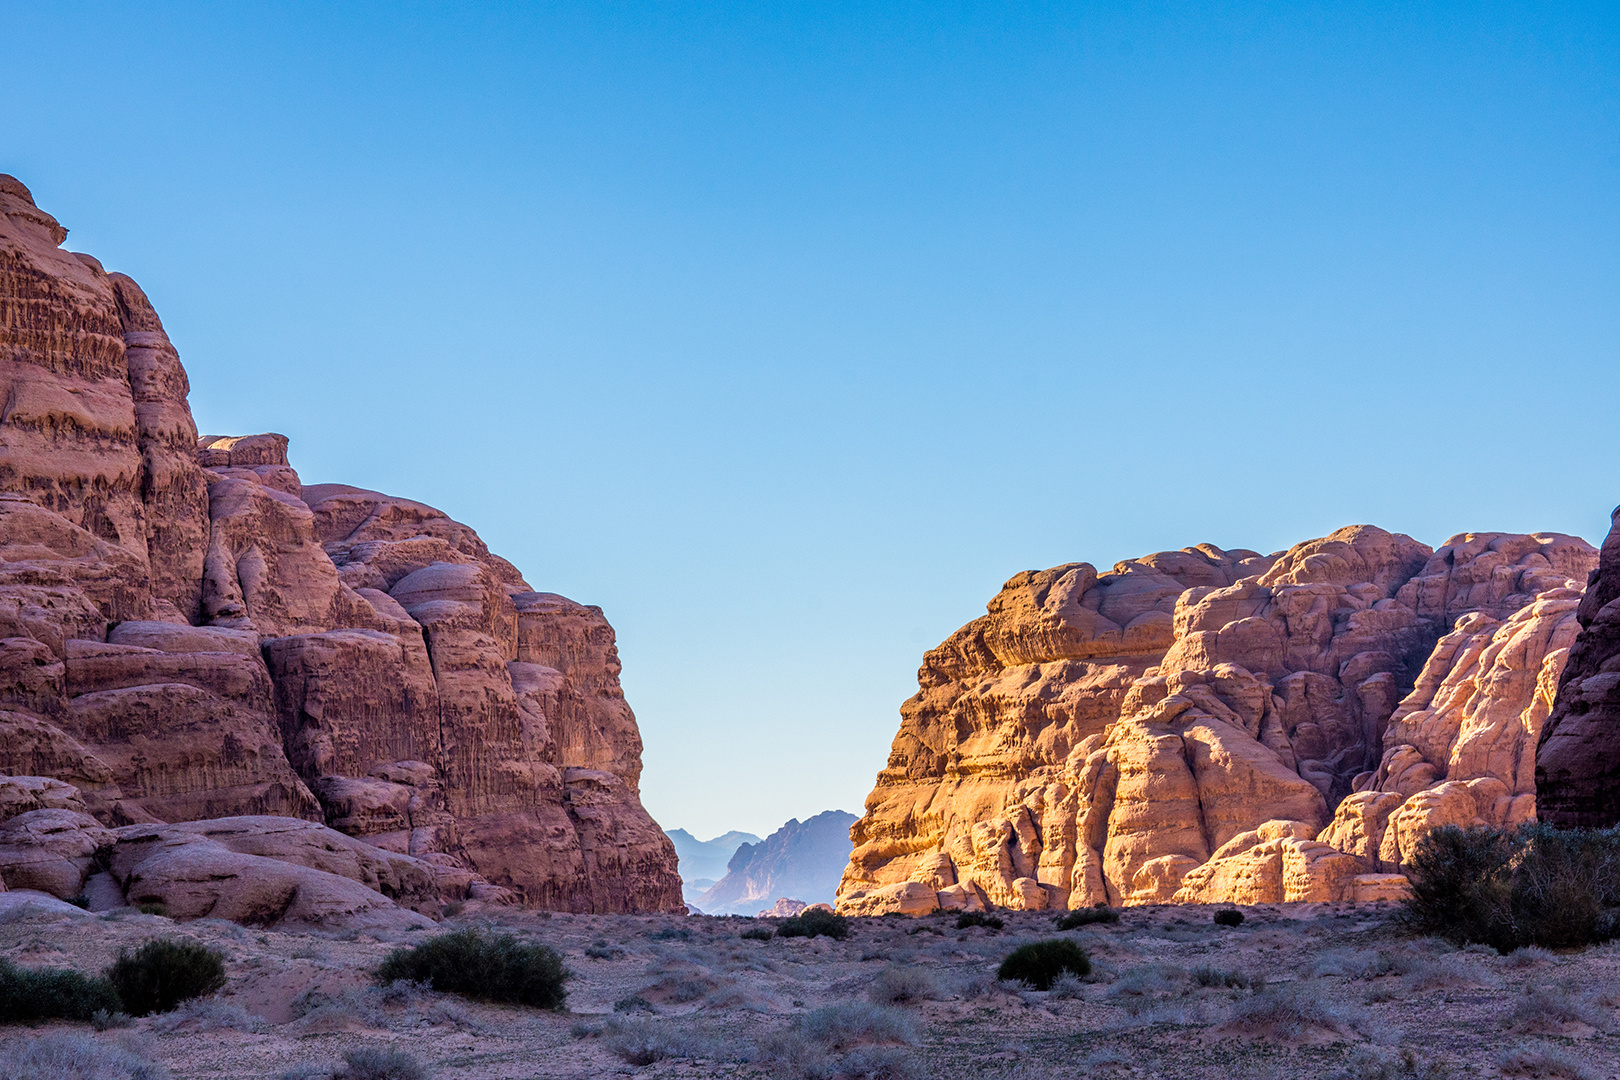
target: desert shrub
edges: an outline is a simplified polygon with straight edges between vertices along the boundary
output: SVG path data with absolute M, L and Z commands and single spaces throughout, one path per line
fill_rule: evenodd
M 1258 991 L 1264 989 L 1266 982 L 1264 977 L 1252 975 L 1240 971 L 1219 969 L 1202 965 L 1191 972 L 1192 979 L 1198 986 L 1206 988 L 1219 988 L 1248 989 Z
M 121 998 L 109 981 L 68 969 L 26 969 L 17 967 L 8 960 L 0 957 L 0 1024 L 26 1023 L 33 1024 L 52 1019 L 65 1019 L 89 1023 L 99 1011 L 114 1014 L 122 1010 Z
M 0 1052 L 0 1075 L 12 1080 L 168 1080 L 169 1071 L 134 1049 L 98 1042 L 86 1036 L 66 1033 L 55 1033 L 8 1046 Z
M 939 990 L 937 982 L 928 972 L 907 965 L 890 965 L 878 974 L 868 991 L 868 1000 L 881 1005 L 907 1004 L 937 997 Z
M 143 914 L 163 917 L 167 917 L 168 913 L 166 906 L 160 902 L 149 902 L 140 904 L 137 909 L 139 913 Z
M 981 912 L 963 912 L 957 916 L 955 927 L 960 930 L 975 927 L 981 927 L 993 930 L 1001 930 L 1005 925 L 1004 920 L 994 915 Z
M 1501 1075 L 1513 1077 L 1556 1078 L 1560 1080 L 1599 1080 L 1600 1074 L 1596 1072 L 1577 1055 L 1557 1046 L 1535 1043 L 1503 1051 L 1497 1056 L 1496 1063 Z
M 665 926 L 649 934 L 649 939 L 657 941 L 680 941 L 685 942 L 692 940 L 692 933 L 690 929 L 682 927 Z
M 132 953 L 124 949 L 105 973 L 123 1003 L 124 1011 L 133 1017 L 170 1011 L 185 1001 L 215 992 L 225 984 L 223 958 L 218 952 L 193 941 L 176 938 L 159 938 L 147 942 Z
M 564 1008 L 566 996 L 565 981 L 571 977 L 558 952 L 544 945 L 526 944 L 510 934 L 487 936 L 471 928 L 433 937 L 420 945 L 390 951 L 375 973 L 376 982 L 385 984 L 400 980 L 423 983 L 440 993 L 452 993 L 470 999 L 512 1003 L 559 1011 Z
M 1249 1035 L 1287 1042 L 1299 1040 L 1314 1030 L 1348 1034 L 1354 1025 L 1350 1015 L 1310 992 L 1309 988 L 1290 986 L 1272 988 L 1239 1000 L 1225 1026 L 1230 1030 Z
M 121 1011 L 113 1011 L 106 1009 L 96 1009 L 90 1017 L 90 1024 L 99 1032 L 122 1028 L 127 1028 L 133 1026 L 133 1019 Z
M 1091 963 L 1086 953 L 1072 941 L 1062 938 L 1028 943 L 1016 949 L 1003 960 L 997 972 L 997 979 L 1023 982 L 1038 990 L 1048 990 L 1055 979 L 1064 972 L 1069 972 L 1080 978 L 1090 973 Z
M 1529 988 L 1508 1013 L 1506 1020 L 1509 1030 L 1517 1033 L 1562 1034 L 1566 1024 L 1581 1023 L 1594 1027 L 1604 1027 L 1606 1018 L 1601 1010 L 1588 1001 L 1571 997 L 1563 991 L 1550 987 L 1539 986 Z
M 652 1023 L 621 1023 L 604 1038 L 607 1049 L 628 1064 L 639 1067 L 670 1059 L 715 1058 L 723 1052 L 715 1040 L 699 1034 Z
M 1223 909 L 1213 913 L 1212 920 L 1216 925 L 1230 927 L 1240 926 L 1245 919 L 1244 913 L 1235 909 Z
M 910 1014 L 903 1010 L 881 1005 L 856 1002 L 846 1002 L 818 1009 L 800 1017 L 795 1026 L 797 1032 L 811 1042 L 836 1050 L 841 1050 L 857 1045 L 878 1043 L 915 1045 L 918 1038 L 917 1024 Z
M 1347 1057 L 1344 1068 L 1326 1074 L 1325 1080 L 1447 1080 L 1453 1073 L 1443 1063 L 1423 1058 L 1412 1049 L 1384 1050 L 1362 1045 L 1352 1050 Z
M 1440 957 L 1432 960 L 1420 960 L 1400 980 L 1399 991 L 1402 998 L 1409 994 L 1428 990 L 1454 988 L 1473 984 L 1477 980 L 1453 957 Z
M 1075 909 L 1066 913 L 1057 920 L 1056 928 L 1061 931 L 1072 930 L 1084 925 L 1117 923 L 1121 920 L 1119 912 L 1105 906 Z
M 1535 966 L 1552 960 L 1555 954 L 1546 949 L 1536 946 L 1525 946 L 1514 950 L 1503 958 L 1506 966 L 1510 968 L 1519 969 Z
M 773 935 L 773 931 L 769 928 L 764 926 L 755 926 L 742 931 L 739 937 L 746 940 L 758 940 L 763 941 L 771 939 Z
M 1403 920 L 1417 932 L 1435 934 L 1455 943 L 1484 943 L 1505 954 L 1525 944 L 1553 948 L 1582 946 L 1613 938 L 1620 929 L 1620 831 L 1613 829 L 1558 829 L 1538 823 L 1512 829 L 1440 827 L 1420 838 L 1405 868 L 1412 888 L 1403 908 Z
M 1083 984 L 1080 979 L 1070 973 L 1066 972 L 1054 979 L 1049 988 L 1049 993 L 1051 998 L 1060 1000 L 1083 999 Z
M 589 958 L 600 960 L 617 960 L 626 955 L 626 950 L 620 947 L 612 945 L 604 941 L 599 941 L 584 949 L 584 955 Z
M 615 1013 L 646 1012 L 656 1012 L 655 1007 L 644 997 L 639 994 L 625 996 L 615 1001 L 613 1007 Z
M 641 990 L 641 994 L 654 993 L 670 1003 L 681 1004 L 697 1000 L 714 991 L 720 984 L 707 970 L 698 968 L 673 971 Z
M 377 1007 L 376 988 L 348 988 L 334 995 L 315 989 L 306 990 L 291 1001 L 290 1010 L 295 1019 L 311 1024 L 322 1021 L 354 1021 L 369 1027 L 378 1028 L 387 1027 L 387 1016 Z
M 906 929 L 907 936 L 915 936 L 919 934 L 925 933 L 937 936 L 943 936 L 943 931 L 933 926 L 921 925 Z
M 786 938 L 798 937 L 813 938 L 819 936 L 826 936 L 839 940 L 846 938 L 850 932 L 848 918 L 817 907 L 806 910 L 797 916 L 781 920 L 776 929 L 776 936 Z
M 345 1066 L 333 1076 L 333 1080 L 427 1080 L 428 1073 L 410 1053 L 395 1049 L 358 1048 L 345 1054 Z
M 1171 964 L 1147 964 L 1127 971 L 1118 979 L 1108 993 L 1108 999 L 1134 1017 L 1139 1016 L 1159 1008 L 1174 1000 L 1184 998 L 1191 992 L 1195 984 L 1189 973 Z
M 1381 949 L 1377 950 L 1331 950 L 1320 955 L 1313 965 L 1311 974 L 1315 976 L 1339 976 L 1355 980 L 1376 978 L 1388 975 L 1406 975 L 1424 963 L 1420 957 L 1404 951 Z
M 208 999 L 193 999 L 162 1016 L 152 1026 L 153 1030 L 162 1033 L 171 1033 L 185 1026 L 200 1033 L 224 1029 L 253 1033 L 264 1031 L 267 1025 L 262 1018 L 233 1003 Z
M 911 1054 L 899 1047 L 858 1047 L 845 1054 L 836 1062 L 836 1075 L 843 1080 L 910 1080 L 921 1075 L 918 1065 Z

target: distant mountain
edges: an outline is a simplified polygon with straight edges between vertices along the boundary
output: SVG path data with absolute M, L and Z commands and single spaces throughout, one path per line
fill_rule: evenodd
M 698 896 L 710 889 L 726 874 L 729 861 L 742 844 L 760 844 L 762 839 L 753 834 L 734 830 L 708 841 L 699 841 L 684 829 L 673 829 L 666 833 L 675 846 L 679 861 L 678 871 L 683 883 L 683 900 L 689 904 L 695 903 Z
M 726 875 L 693 902 L 706 913 L 752 915 L 784 897 L 811 903 L 831 903 L 852 849 L 849 831 L 857 816 L 843 811 L 829 810 L 804 821 L 791 820 L 763 841 L 753 841 L 740 846 L 727 864 Z

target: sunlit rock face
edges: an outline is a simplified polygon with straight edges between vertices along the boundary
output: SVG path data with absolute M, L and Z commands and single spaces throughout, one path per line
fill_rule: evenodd
M 1122 562 L 1105 574 L 1082 562 L 1014 576 L 979 617 L 926 655 L 887 763 L 852 833 L 855 846 L 838 894 L 841 911 L 871 913 L 993 906 L 1030 909 L 1110 904 L 1375 900 L 1400 894 L 1399 866 L 1423 831 L 1446 822 L 1512 823 L 1534 816 L 1534 748 L 1577 627 L 1574 614 L 1597 552 L 1580 539 L 1556 534 L 1463 534 L 1434 552 L 1411 537 L 1356 525 L 1271 555 L 1204 545 Z
M 13 177 L 0 176 L 0 718 L 0 775 L 57 779 L 77 788 L 84 813 L 108 828 L 260 815 L 323 822 L 378 849 L 415 857 L 439 875 L 438 893 L 580 911 L 682 910 L 674 849 L 639 803 L 640 734 L 620 687 L 615 635 L 599 609 L 535 590 L 467 526 L 426 505 L 344 485 L 303 486 L 279 434 L 199 437 L 188 406 L 188 377 L 151 304 L 136 283 L 60 246 L 67 233 Z

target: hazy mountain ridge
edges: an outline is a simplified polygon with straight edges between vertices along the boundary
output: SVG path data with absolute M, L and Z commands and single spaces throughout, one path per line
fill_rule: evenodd
M 788 897 L 810 903 L 831 903 L 852 849 L 849 831 L 858 817 L 840 810 L 828 810 L 801 822 L 793 818 L 763 841 L 740 846 L 730 860 L 724 877 L 694 901 L 703 912 L 714 914 L 753 914 L 772 905 L 777 898 Z
M 679 862 L 678 871 L 681 877 L 683 898 L 688 904 L 695 904 L 698 898 L 726 874 L 730 859 L 743 844 L 758 844 L 762 839 L 753 833 L 733 830 L 707 841 L 699 840 L 684 829 L 675 829 L 665 832 L 675 846 Z

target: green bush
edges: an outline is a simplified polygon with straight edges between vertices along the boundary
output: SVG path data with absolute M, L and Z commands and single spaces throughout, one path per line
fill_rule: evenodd
M 974 927 L 982 927 L 992 930 L 1000 930 L 1005 926 L 1004 921 L 997 916 L 980 912 L 963 912 L 958 917 L 955 925 L 958 930 Z
M 1212 918 L 1214 924 L 1221 926 L 1234 927 L 1241 925 L 1245 921 L 1245 916 L 1241 911 L 1234 909 L 1223 909 L 1215 912 Z
M 770 928 L 761 926 L 752 927 L 741 932 L 740 937 L 747 940 L 768 940 L 773 936 L 773 932 Z
M 1056 926 L 1059 931 L 1071 930 L 1084 925 L 1118 923 L 1120 919 L 1120 913 L 1104 905 L 1096 906 L 1097 907 L 1077 909 L 1068 912 L 1057 920 Z
M 435 937 L 419 945 L 390 951 L 374 975 L 380 986 L 400 980 L 427 984 L 435 991 L 456 994 L 467 998 L 519 1004 L 561 1012 L 566 998 L 565 982 L 570 976 L 559 953 L 547 946 L 523 943 L 512 935 L 486 936 L 471 928 Z
M 1416 932 L 1437 935 L 1459 944 L 1481 942 L 1505 954 L 1519 947 L 1572 948 L 1607 940 L 1620 933 L 1620 829 L 1560 829 L 1534 823 L 1513 829 L 1440 827 L 1420 838 L 1405 868 L 1412 887 L 1402 917 Z
M 125 1010 L 131 1017 L 171 1011 L 184 1001 L 215 992 L 226 983 L 221 954 L 193 941 L 174 938 L 150 940 L 133 953 L 124 950 L 105 973 L 122 1002 Z
M 1024 982 L 1038 990 L 1048 990 L 1055 979 L 1066 972 L 1082 978 L 1091 972 L 1091 963 L 1086 953 L 1070 939 L 1053 939 L 1027 944 L 1016 949 L 1004 959 L 997 972 L 997 979 Z
M 826 936 L 841 940 L 847 937 L 850 931 L 848 918 L 823 909 L 814 908 L 806 910 L 797 916 L 781 920 L 776 929 L 776 936 L 785 938 L 798 937 L 813 938 L 819 936 Z
M 108 980 L 68 969 L 25 969 L 17 967 L 4 958 L 0 958 L 0 1024 L 20 1023 L 31 1024 L 53 1019 L 62 1019 L 90 1022 L 99 1011 L 111 1014 L 122 1012 L 122 1006 L 117 992 Z

